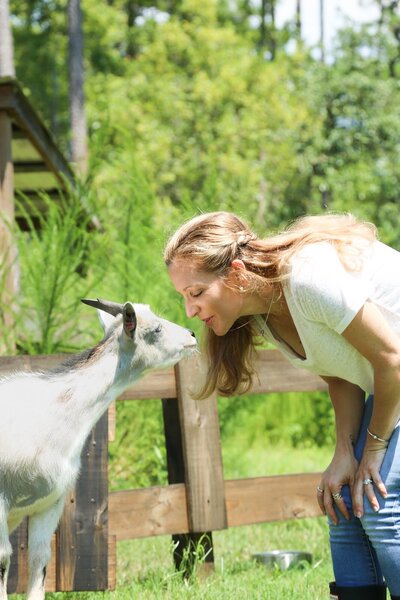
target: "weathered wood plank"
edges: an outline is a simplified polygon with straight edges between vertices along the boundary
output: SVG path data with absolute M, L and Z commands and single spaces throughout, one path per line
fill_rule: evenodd
M 320 480 L 320 473 L 300 474 L 252 478 L 237 480 L 230 480 L 225 482 L 225 488 L 228 516 L 228 527 L 234 526 L 315 516 L 320 516 L 321 512 L 317 503 L 315 490 Z
M 173 368 L 167 368 L 169 369 L 153 370 L 147 374 L 135 384 L 126 390 L 117 400 L 126 400 L 133 399 L 137 400 L 148 399 L 156 399 L 177 397 L 177 393 L 175 377 L 175 373 Z
M 108 548 L 108 590 L 115 590 L 117 581 L 117 571 L 116 573 L 117 567 L 117 539 L 115 535 L 109 535 Z
M 28 578 L 28 520 L 24 519 L 20 526 L 13 532 L 10 538 L 13 549 L 10 566 L 7 589 L 9 594 L 16 593 L 23 593 L 26 589 Z
M 43 124 L 35 110 L 26 97 L 16 80 L 4 80 L 0 81 L 0 109 L 4 110 L 15 119 L 20 130 L 24 131 L 25 135 L 29 138 L 32 144 L 37 150 L 50 171 L 55 175 L 59 182 L 61 188 L 65 188 L 65 179 L 71 183 L 74 181 L 74 175 L 71 168 L 61 153 L 54 141 L 53 137 Z
M 15 305 L 15 299 L 18 287 L 18 271 L 16 261 L 17 252 L 10 227 L 14 222 L 15 205 L 14 201 L 13 166 L 11 150 L 12 140 L 12 131 L 11 120 L 6 112 L 0 110 L 0 321 L 2 332 L 0 340 L 0 352 L 13 351 L 14 347 L 12 339 L 7 339 L 6 332 L 12 330 L 14 320 L 12 310 L 7 309 Z
M 258 377 L 255 376 L 251 393 L 285 392 L 318 391 L 327 389 L 327 385 L 319 376 L 312 373 L 305 369 L 299 369 L 291 365 L 287 359 L 277 350 L 269 350 L 266 349 L 257 351 L 257 357 L 255 367 Z
M 98 422 L 87 440 L 82 456 L 82 464 L 80 478 L 75 491 L 67 501 L 64 513 L 58 529 L 57 540 L 57 552 L 58 556 L 57 569 L 57 589 L 62 591 L 69 590 L 104 590 L 108 588 L 108 495 L 107 462 L 108 449 L 107 445 L 108 423 L 107 413 L 105 413 Z
M 180 423 L 178 400 L 174 398 L 162 399 L 164 430 L 167 460 L 168 484 L 185 483 L 185 465 L 182 441 L 182 434 Z M 211 569 L 214 562 L 214 557 L 212 541 L 212 532 L 208 531 L 203 533 L 174 534 L 172 537 L 173 543 L 173 558 L 176 569 L 181 570 L 184 560 L 188 555 L 193 556 L 192 549 L 198 549 L 200 544 L 203 548 L 206 563 L 201 565 L 201 569 Z M 190 576 L 193 566 L 186 561 L 184 565 L 187 576 Z
M 194 400 L 192 396 L 194 383 L 198 384 L 205 379 L 204 367 L 199 355 L 182 361 L 175 367 L 183 451 L 185 463 L 185 480 L 187 492 L 189 525 L 191 532 L 202 532 L 213 531 L 226 528 L 227 524 L 226 510 L 224 494 L 224 480 L 220 439 L 217 399 L 216 393 L 204 400 Z
M 299 474 L 242 479 L 225 481 L 225 494 L 227 510 L 228 527 L 315 516 L 320 516 L 320 512 L 316 499 L 315 490 L 320 478 L 320 473 Z M 186 497 L 184 483 L 143 489 L 111 492 L 109 503 L 109 525 L 110 533 L 116 535 L 117 540 L 189 532 Z
M 154 487 L 141 489 L 111 492 L 109 496 L 109 530 L 111 535 L 116 535 L 117 540 L 122 540 L 162 535 L 172 535 L 176 533 L 185 533 L 189 532 L 187 512 L 186 489 L 184 484 L 174 484 L 174 485 Z
M 257 354 L 256 368 L 259 376 L 255 378 L 251 393 L 261 393 L 295 391 L 305 391 L 326 390 L 327 386 L 320 377 L 311 373 L 304 369 L 298 369 L 292 366 L 278 350 L 260 350 Z M 122 401 L 163 398 L 177 398 L 177 392 L 174 369 L 168 369 L 154 370 L 146 375 L 122 394 L 118 399 Z M 38 356 L 0 356 L 0 376 L 4 376 L 19 370 L 43 370 L 57 366 L 68 357 L 64 355 Z
M 166 397 L 177 397 L 174 369 L 170 368 L 168 369 L 161 369 L 150 372 L 127 390 L 118 399 L 123 400 L 132 399 L 136 400 L 149 399 L 156 399 Z M 42 356 L 19 355 L 17 356 L 0 356 L 0 377 L 8 376 L 15 372 L 24 370 L 29 371 L 53 369 L 69 358 L 68 355 L 56 355 Z

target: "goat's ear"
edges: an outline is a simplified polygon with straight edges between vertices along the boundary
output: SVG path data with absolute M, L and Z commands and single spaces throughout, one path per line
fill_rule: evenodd
M 133 338 L 136 329 L 137 323 L 136 315 L 134 307 L 132 303 L 126 302 L 123 308 L 123 328 L 125 333 L 128 337 Z

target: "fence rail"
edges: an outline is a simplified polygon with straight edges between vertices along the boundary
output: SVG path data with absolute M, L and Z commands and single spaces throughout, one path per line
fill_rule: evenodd
M 103 590 L 115 587 L 116 540 L 169 534 L 181 541 L 175 560 L 177 564 L 182 547 L 206 533 L 212 550 L 212 532 L 228 527 L 314 516 L 320 513 L 314 497 L 319 473 L 297 474 L 224 481 L 219 428 L 217 398 L 215 394 L 204 400 L 196 401 L 191 396 L 192 389 L 205 375 L 200 357 L 182 360 L 175 368 L 151 372 L 119 397 L 117 402 L 160 398 L 162 402 L 169 485 L 108 493 L 107 457 L 109 435 L 115 425 L 115 412 L 111 410 L 102 417 L 87 440 L 82 456 L 82 471 L 76 488 L 67 500 L 63 516 L 54 538 L 52 558 L 48 571 L 47 591 L 88 590 Z M 281 354 L 274 350 L 260 350 L 257 355 L 256 369 L 258 376 L 250 393 L 293 392 L 325 390 L 327 385 L 319 378 L 304 370 L 294 369 Z M 14 552 L 9 582 L 9 592 L 23 592 L 26 587 L 27 559 L 27 526 L 24 522 L 13 535 Z M 0 358 L 0 377 L 21 370 L 43 370 L 55 367 L 65 356 L 18 356 Z M 212 551 L 206 559 L 212 563 Z

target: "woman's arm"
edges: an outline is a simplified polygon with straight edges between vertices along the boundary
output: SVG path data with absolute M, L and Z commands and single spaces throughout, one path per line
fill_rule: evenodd
M 330 377 L 322 377 L 328 384 L 329 393 L 335 413 L 336 433 L 336 449 L 332 460 L 322 477 L 319 487 L 324 490 L 324 494 L 319 493 L 317 497 L 321 510 L 329 514 L 332 520 L 336 524 L 338 520 L 333 504 L 332 494 L 339 493 L 343 485 L 348 484 L 352 488 L 358 464 L 354 456 L 354 445 L 357 438 L 363 411 L 365 394 L 359 387 L 342 379 Z M 350 517 L 344 501 L 339 499 L 336 503 L 338 508 L 347 519 Z
M 374 372 L 374 406 L 369 428 L 371 432 L 383 440 L 389 439 L 400 416 L 400 338 L 391 329 L 377 307 L 368 301 L 360 310 L 353 320 L 343 333 L 343 337 L 357 349 L 372 365 Z M 363 456 L 357 472 L 353 493 L 353 506 L 356 516 L 363 516 L 363 494 L 364 488 L 372 507 L 378 511 L 379 505 L 372 485 L 363 485 L 364 480 L 372 479 L 381 495 L 386 496 L 386 489 L 381 479 L 379 472 L 385 454 L 387 443 L 374 439 L 371 435 L 367 435 Z

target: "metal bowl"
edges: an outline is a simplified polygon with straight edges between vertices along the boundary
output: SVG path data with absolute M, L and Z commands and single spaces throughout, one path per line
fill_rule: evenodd
M 298 566 L 304 566 L 304 562 L 312 563 L 312 556 L 310 553 L 302 551 L 284 550 L 274 550 L 272 551 L 261 552 L 253 555 L 253 559 L 264 564 L 269 568 L 273 568 L 277 567 L 282 570 L 286 570 Z

